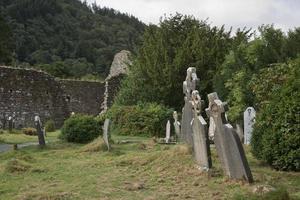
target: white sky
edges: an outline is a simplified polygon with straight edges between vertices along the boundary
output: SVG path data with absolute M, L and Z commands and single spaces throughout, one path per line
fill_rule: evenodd
M 231 27 L 235 28 L 251 27 L 255 29 L 262 24 L 273 24 L 277 27 L 281 28 L 285 31 L 292 28 L 300 26 L 300 0 L 87 0 L 88 4 L 95 2 L 102 7 L 109 7 L 135 16 L 147 24 L 151 23 L 158 24 L 160 17 L 165 15 L 173 14 L 177 12 L 184 14 L 194 15 L 196 18 L 204 20 L 209 18 L 209 22 L 213 25 L 217 25 L 219 26 L 224 24 L 227 29 Z

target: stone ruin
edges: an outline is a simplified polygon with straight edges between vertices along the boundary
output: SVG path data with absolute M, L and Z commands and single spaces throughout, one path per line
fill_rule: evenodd
M 217 93 L 212 93 L 208 95 L 209 105 L 205 110 L 210 122 L 211 130 L 213 134 L 213 138 L 218 157 L 221 163 L 222 168 L 224 172 L 229 178 L 241 180 L 245 180 L 250 183 L 253 182 L 252 174 L 240 139 L 238 135 L 231 125 L 227 122 L 226 111 L 228 110 L 227 103 L 221 101 L 218 97 Z M 212 166 L 209 137 L 207 124 L 201 114 L 203 102 L 196 88 L 196 83 L 198 80 L 195 68 L 188 68 L 186 80 L 183 83 L 183 89 L 185 96 L 184 98 L 185 102 L 182 114 L 182 118 L 180 139 L 189 144 L 193 147 L 193 152 L 194 158 L 199 168 L 203 171 L 208 171 Z
M 39 114 L 40 120 L 44 122 L 50 119 L 54 120 L 57 127 L 60 127 L 65 119 L 73 112 L 93 115 L 97 115 L 106 108 L 112 105 L 115 96 L 118 90 L 120 82 L 126 72 L 125 65 L 130 64 L 128 51 L 122 51 L 116 55 L 112 65 L 112 69 L 105 82 L 88 81 L 68 80 L 58 79 L 44 72 L 31 69 L 17 68 L 8 67 L 4 66 L 0 66 L 0 127 L 4 128 L 8 128 L 8 117 L 12 116 L 12 124 L 14 128 L 30 127 L 34 127 L 34 117 Z M 105 100 L 105 107 L 101 106 Z

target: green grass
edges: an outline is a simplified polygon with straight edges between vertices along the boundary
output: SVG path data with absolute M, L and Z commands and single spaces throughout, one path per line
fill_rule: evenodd
M 18 144 L 32 142 L 38 142 L 38 137 L 36 136 L 32 136 L 26 135 L 22 133 L 19 131 L 14 131 L 13 133 L 9 133 L 6 131 L 3 132 L 5 133 L 0 134 L 0 143 L 14 144 Z M 59 135 L 60 131 L 57 131 L 53 132 L 47 133 L 47 137 L 45 137 L 45 140 L 49 142 L 51 142 L 57 140 L 57 136 Z
M 49 200 L 70 199 L 105 199 L 123 199 L 136 200 L 145 199 L 150 200 L 158 199 L 162 200 L 168 199 L 263 199 L 267 196 L 255 195 L 252 191 L 257 185 L 270 185 L 278 189 L 276 194 L 269 193 L 270 199 L 277 199 L 287 191 L 292 199 L 300 198 L 300 174 L 291 172 L 278 172 L 259 162 L 251 156 L 248 148 L 246 151 L 253 174 L 256 183 L 250 185 L 240 181 L 233 181 L 223 177 L 214 149 L 212 153 L 214 167 L 209 175 L 198 171 L 193 162 L 190 149 L 183 145 L 158 145 L 152 139 L 132 137 L 118 136 L 113 138 L 115 143 L 111 152 L 107 152 L 102 149 L 96 152 L 82 151 L 89 146 L 66 143 L 58 141 L 51 143 L 44 149 L 32 146 L 19 150 L 0 154 L 0 199 L 8 200 L 13 199 L 34 200 L 45 199 Z M 118 144 L 119 140 L 138 140 L 138 143 Z

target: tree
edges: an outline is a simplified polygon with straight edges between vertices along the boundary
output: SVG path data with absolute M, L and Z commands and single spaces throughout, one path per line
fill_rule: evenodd
M 13 45 L 12 34 L 10 28 L 6 23 L 4 19 L 0 16 L 0 64 L 5 65 L 9 65 L 12 63 L 13 57 L 14 43 Z

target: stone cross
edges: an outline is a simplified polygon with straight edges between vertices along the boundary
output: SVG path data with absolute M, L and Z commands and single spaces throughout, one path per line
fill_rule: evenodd
M 13 126 L 13 119 L 10 115 L 8 118 L 8 124 L 9 132 L 12 132 Z
M 108 151 L 110 151 L 110 142 L 109 144 L 110 136 L 109 129 L 110 121 L 109 119 L 105 119 L 105 121 L 103 127 L 103 139 L 107 147 Z
M 42 126 L 41 123 L 40 118 L 39 116 L 35 116 L 34 121 L 38 136 L 39 145 L 43 147 L 44 145 L 45 147 L 45 141 L 44 134 L 42 130 Z
M 216 130 L 214 140 L 218 156 L 221 162 L 222 167 L 225 173 L 229 178 L 236 179 L 243 179 L 249 182 L 249 183 L 253 182 L 252 174 L 248 164 L 242 144 L 237 134 L 234 130 L 232 126 L 226 121 L 225 113 L 228 109 L 227 104 L 222 102 L 218 97 L 217 93 L 212 93 L 208 95 L 209 106 L 206 110 L 208 116 L 213 118 L 214 122 L 216 126 Z
M 185 94 L 184 101 L 185 99 L 185 104 L 183 109 L 182 110 L 181 132 L 182 139 L 186 142 L 191 145 L 193 144 L 192 137 L 192 130 L 191 123 L 193 116 L 192 110 L 192 106 L 190 102 L 191 98 L 191 95 L 192 91 L 196 89 L 196 85 L 198 81 L 198 79 L 196 73 L 196 68 L 190 66 L 187 70 L 187 74 L 186 79 L 183 83 L 183 93 Z
M 171 129 L 170 125 L 171 127 L 170 122 L 168 119 L 166 126 L 166 133 L 165 142 L 168 143 L 170 142 L 170 134 L 171 130 L 169 129 Z
M 210 149 L 209 145 L 209 141 L 207 129 L 207 124 L 203 117 L 201 115 L 201 106 L 202 102 L 198 91 L 194 90 L 192 93 L 192 98 L 191 102 L 193 106 L 193 119 L 191 123 L 193 132 L 193 144 L 194 156 L 197 164 L 199 165 L 200 169 L 205 171 L 209 170 L 212 166 Z
M 244 144 L 250 144 L 253 128 L 253 126 L 255 122 L 256 111 L 255 110 L 253 107 L 249 107 L 245 110 L 244 115 Z
M 180 122 L 178 120 L 178 115 L 176 111 L 173 112 L 174 123 L 173 123 L 176 136 L 178 139 L 180 136 Z

